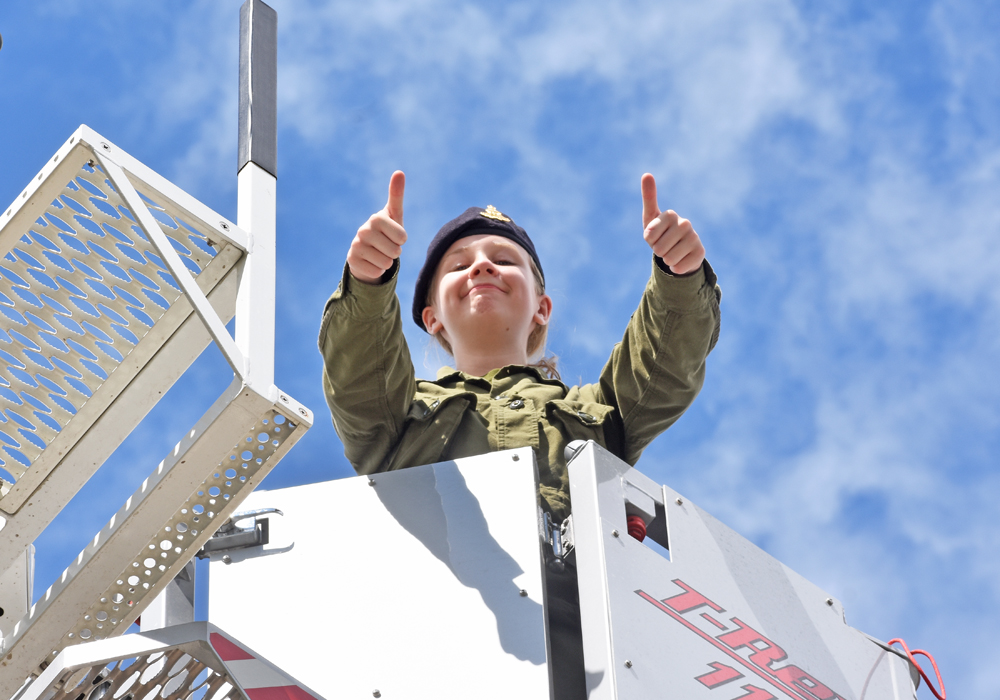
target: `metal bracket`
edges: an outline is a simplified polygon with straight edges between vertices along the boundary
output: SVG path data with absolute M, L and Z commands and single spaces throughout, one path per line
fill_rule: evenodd
M 261 515 L 272 513 L 283 515 L 282 511 L 276 508 L 265 508 L 236 514 L 222 525 L 212 538 L 206 542 L 196 556 L 201 559 L 209 558 L 211 553 L 240 549 L 269 544 L 269 518 L 257 518 Z M 247 519 L 252 519 L 252 524 L 248 527 L 240 527 L 236 524 Z
M 549 512 L 544 512 L 542 516 L 543 540 L 551 547 L 555 566 L 561 568 L 564 564 L 565 559 L 573 552 L 574 544 L 572 514 L 560 523 L 556 523 Z

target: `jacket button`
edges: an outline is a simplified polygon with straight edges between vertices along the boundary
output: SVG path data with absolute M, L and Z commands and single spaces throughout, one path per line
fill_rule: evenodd
M 519 398 L 512 400 L 509 406 L 511 409 L 518 410 L 524 407 L 525 404 L 523 400 Z
M 589 423 L 594 423 L 596 419 L 591 415 L 585 412 L 579 411 L 578 415 L 584 422 Z
M 435 400 L 429 407 L 430 411 L 436 408 L 440 403 L 440 401 L 439 400 Z

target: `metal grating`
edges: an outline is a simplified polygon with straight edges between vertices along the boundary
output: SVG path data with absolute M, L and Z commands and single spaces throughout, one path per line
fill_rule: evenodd
M 24 700 L 215 700 L 323 700 L 310 689 L 218 627 L 206 622 L 195 622 L 71 647 L 60 653 L 34 682 L 24 687 L 19 696 Z
M 179 285 L 135 221 L 135 217 L 97 165 L 85 164 L 23 236 L 5 253 L 0 265 L 0 477 L 0 494 L 5 496 L 100 386 L 110 376 L 181 294 Z M 143 195 L 143 199 L 190 273 L 196 277 L 218 254 L 222 247 L 198 231 L 184 216 Z
M 172 649 L 113 661 L 107 664 L 99 664 L 74 671 L 68 669 L 57 682 L 58 688 L 50 688 L 39 700 L 245 700 L 243 695 L 233 684 L 227 674 L 218 672 L 180 649 Z

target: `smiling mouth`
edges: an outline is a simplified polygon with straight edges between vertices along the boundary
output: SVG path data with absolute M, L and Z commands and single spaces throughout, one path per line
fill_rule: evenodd
M 499 291 L 503 291 L 497 285 L 491 284 L 481 284 L 473 286 L 469 291 L 468 294 L 471 294 L 472 292 L 479 291 L 487 289 L 493 289 Z

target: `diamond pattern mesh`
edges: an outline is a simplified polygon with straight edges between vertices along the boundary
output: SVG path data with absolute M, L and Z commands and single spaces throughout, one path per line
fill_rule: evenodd
M 179 297 L 180 287 L 135 221 L 135 217 L 99 168 L 85 164 L 29 229 L 0 259 L 0 480 L 0 497 L 28 470 L 41 453 Z M 197 231 L 182 216 L 141 195 L 192 276 L 197 276 L 222 248 Z
M 244 696 L 231 682 L 227 675 L 219 673 L 180 649 L 165 651 L 119 660 L 74 671 L 67 671 L 54 688 L 43 694 L 41 700 L 200 700 L 244 700 Z

